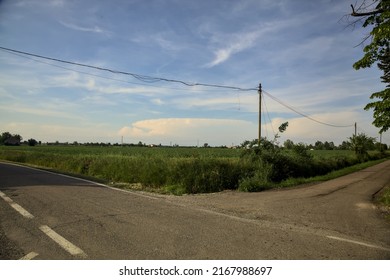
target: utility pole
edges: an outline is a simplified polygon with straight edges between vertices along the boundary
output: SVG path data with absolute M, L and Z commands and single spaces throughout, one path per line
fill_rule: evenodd
M 354 136 L 356 137 L 357 133 L 357 124 L 356 121 L 354 126 L 355 128 Z
M 262 111 L 261 106 L 262 108 L 261 104 L 262 92 L 262 86 L 260 82 L 258 91 L 259 95 L 259 114 L 258 131 L 258 145 L 260 148 L 261 138 L 261 113 L 262 115 L 261 109 Z

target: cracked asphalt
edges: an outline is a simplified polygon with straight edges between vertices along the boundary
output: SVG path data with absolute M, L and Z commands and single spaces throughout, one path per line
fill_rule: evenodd
M 373 195 L 390 184 L 390 160 L 370 168 L 329 181 L 309 186 L 302 186 L 289 189 L 268 191 L 259 193 L 244 193 L 231 191 L 209 194 L 170 196 L 119 190 L 80 179 L 7 163 L 0 163 L 0 190 L 3 194 L 0 204 L 0 257 L 4 259 L 18 259 L 29 254 L 36 259 L 301 259 L 305 260 L 340 259 L 390 259 L 390 223 L 383 218 L 381 213 L 373 203 Z M 45 234 L 41 227 L 48 228 L 60 237 L 56 239 Z M 14 208 L 16 203 L 33 217 L 24 216 Z M 72 245 L 83 253 L 76 251 L 63 249 Z

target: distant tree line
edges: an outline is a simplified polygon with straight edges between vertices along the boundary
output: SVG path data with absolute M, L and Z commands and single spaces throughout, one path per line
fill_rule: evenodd
M 316 141 L 314 144 L 296 143 L 289 139 L 285 140 L 281 148 L 291 150 L 295 149 L 316 150 L 353 150 L 358 153 L 359 147 L 364 146 L 364 150 L 379 150 L 381 151 L 389 149 L 387 145 L 375 141 L 375 138 L 369 137 L 364 134 L 359 134 L 359 135 L 350 137 L 347 141 L 343 141 L 340 145 L 335 145 L 333 141 Z M 149 145 L 140 141 L 137 143 L 122 143 L 124 144 L 114 143 L 92 142 L 80 143 L 76 141 L 72 142 L 59 142 L 59 141 L 43 143 L 32 138 L 25 141 L 23 139 L 19 134 L 12 134 L 9 132 L 3 132 L 0 136 L 0 145 L 14 146 L 27 145 L 31 146 L 42 145 L 69 145 L 76 146 L 80 145 L 87 146 L 118 146 L 141 147 L 168 147 L 161 144 L 154 145 Z M 246 140 L 240 146 L 244 148 L 249 148 L 257 145 L 258 141 L 256 139 L 252 141 Z M 277 142 L 278 134 L 273 141 L 269 141 L 266 139 L 262 139 L 262 143 L 266 143 L 264 149 L 268 146 L 278 144 Z M 203 146 L 204 148 L 211 147 L 206 142 Z M 228 148 L 225 146 L 221 146 L 218 148 Z M 179 147 L 176 143 L 173 147 Z
M 317 141 L 313 144 L 306 145 L 307 144 L 299 143 L 301 145 L 305 145 L 308 150 L 354 150 L 353 137 L 351 137 L 349 141 L 344 141 L 339 145 L 335 145 L 333 141 L 329 142 L 327 141 L 323 142 L 321 141 Z M 375 139 L 370 137 L 366 137 L 368 138 L 365 141 L 365 145 L 368 150 L 387 150 L 388 146 L 375 141 Z M 287 149 L 293 149 L 296 144 L 291 140 L 289 139 L 283 143 L 283 147 Z
M 18 134 L 12 134 L 8 132 L 2 132 L 0 136 L 0 145 L 13 146 L 19 146 L 22 144 L 32 146 L 34 146 L 38 144 L 41 144 L 41 142 L 31 138 L 26 141 L 23 141 L 22 143 L 23 137 Z

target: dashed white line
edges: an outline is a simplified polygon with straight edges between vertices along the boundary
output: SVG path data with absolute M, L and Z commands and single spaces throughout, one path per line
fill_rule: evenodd
M 35 257 L 39 255 L 39 254 L 35 252 L 31 252 L 25 256 L 19 259 L 22 260 L 31 260 L 35 258 Z
M 72 255 L 77 256 L 82 258 L 86 258 L 88 256 L 81 249 L 70 242 L 46 225 L 44 225 L 39 227 L 39 229 L 66 251 Z M 21 206 L 15 202 L 5 194 L 0 191 L 0 197 L 5 201 L 20 214 L 26 218 L 31 219 L 35 217 Z M 34 258 L 39 254 L 32 252 L 20 259 L 23 260 L 28 260 Z
M 39 227 L 39 229 L 49 237 L 61 247 L 69 253 L 74 256 L 77 256 L 82 258 L 86 258 L 87 256 L 84 252 L 83 250 L 73 244 L 57 233 L 48 226 L 44 225 Z
M 8 203 L 13 203 L 13 200 L 11 199 L 2 192 L 0 190 L 0 197 L 2 197 L 4 201 L 6 201 Z
M 13 208 L 20 214 L 26 218 L 27 218 L 31 219 L 35 217 L 34 216 L 21 206 L 13 201 L 12 199 L 7 196 L 2 192 L 0 190 L 0 197 L 1 197 Z
M 339 237 L 331 236 L 325 236 L 328 238 L 340 241 L 351 243 L 367 247 L 381 250 L 390 252 L 390 249 L 388 248 L 383 247 L 371 244 L 370 244 L 363 242 L 352 240 Z

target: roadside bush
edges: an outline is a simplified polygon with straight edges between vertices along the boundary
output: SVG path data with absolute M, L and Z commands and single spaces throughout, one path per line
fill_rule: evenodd
M 26 146 L 16 147 L 0 147 L 0 158 L 11 161 L 31 164 L 61 171 L 95 177 L 111 183 L 136 184 L 147 188 L 176 194 L 217 192 L 227 189 L 237 189 L 243 191 L 259 191 L 267 189 L 293 178 L 306 178 L 324 174 L 356 164 L 360 161 L 352 152 L 335 154 L 323 153 L 315 156 L 302 144 L 295 145 L 290 149 L 281 149 L 272 142 L 263 139 L 259 148 L 256 143 L 249 145 L 247 149 L 237 150 L 223 149 L 169 148 L 111 147 L 78 147 L 44 146 L 30 147 Z M 369 152 L 369 159 L 378 159 L 386 156 L 385 154 Z
M 242 191 L 251 192 L 262 191 L 271 188 L 270 179 L 270 175 L 272 170 L 272 166 L 267 164 L 265 164 L 260 160 L 258 160 L 255 164 L 254 169 L 248 174 L 240 180 L 238 190 Z
M 175 185 L 185 189 L 187 193 L 204 193 L 221 191 L 225 189 L 237 189 L 241 172 L 241 169 L 236 160 L 228 159 L 214 159 L 210 158 L 206 159 L 200 158 L 189 159 L 177 160 L 175 164 L 171 166 L 171 173 L 168 182 L 169 185 Z
M 298 149 L 292 152 L 283 150 L 277 147 L 273 147 L 270 149 L 261 149 L 257 148 L 250 151 L 246 151 L 242 156 L 248 158 L 253 162 L 260 161 L 265 165 L 269 166 L 267 173 L 267 177 L 269 181 L 274 182 L 280 182 L 288 178 L 293 177 L 308 177 L 313 175 L 312 162 L 312 156 L 308 154 L 306 150 Z

